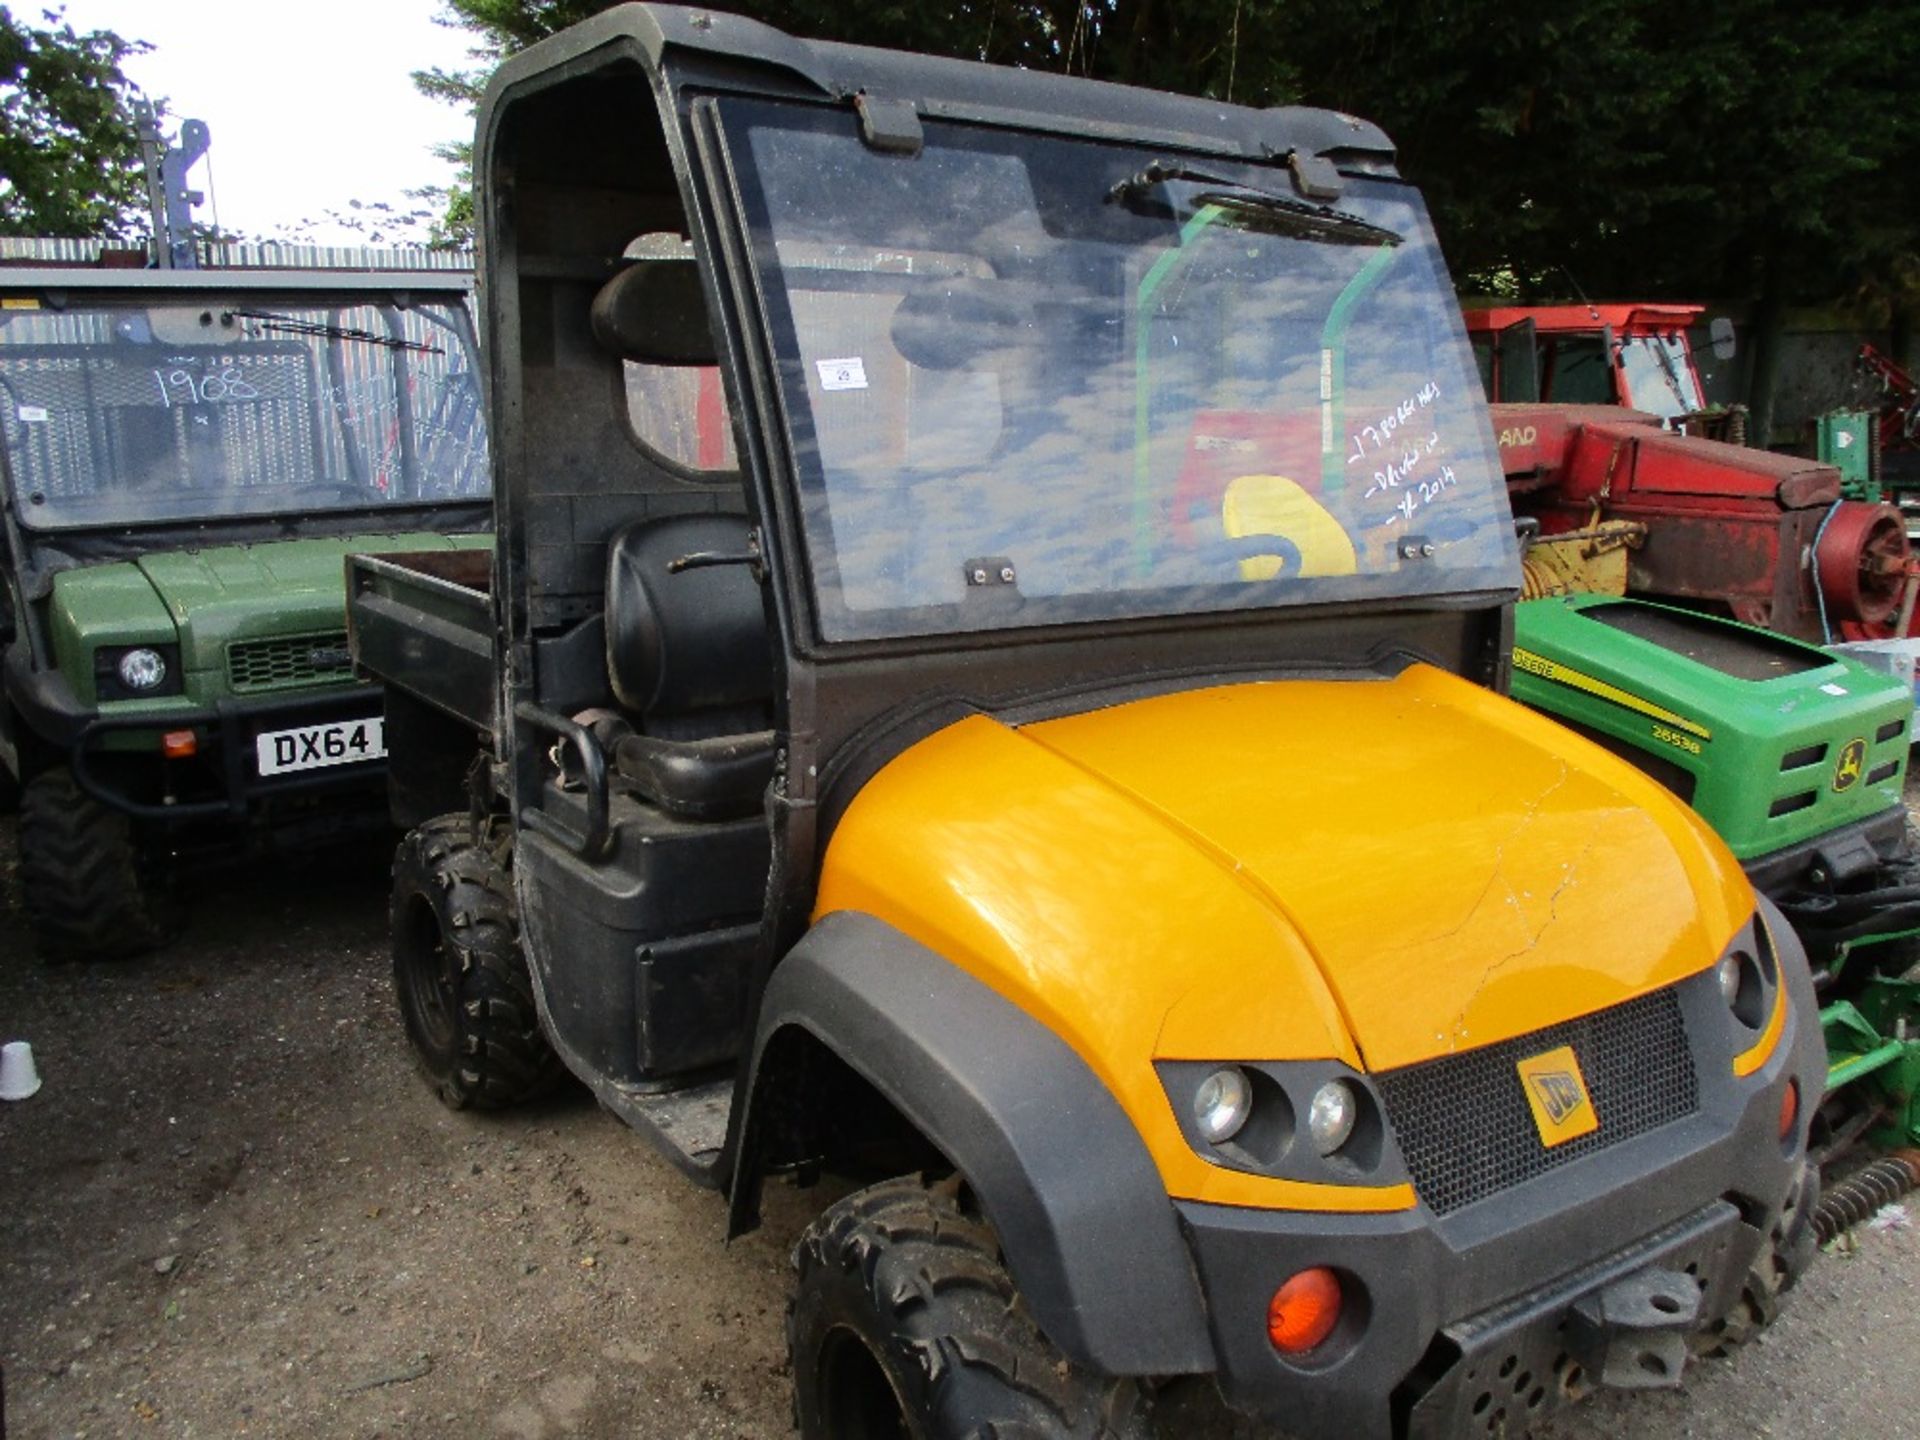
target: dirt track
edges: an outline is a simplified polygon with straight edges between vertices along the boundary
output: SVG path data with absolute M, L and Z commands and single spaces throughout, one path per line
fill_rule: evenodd
M 721 1245 L 721 1209 L 580 1094 L 501 1119 L 448 1114 L 412 1075 L 387 981 L 384 853 L 356 863 L 210 879 L 197 886 L 194 929 L 166 953 L 127 965 L 41 969 L 11 912 L 0 914 L 0 1039 L 31 1039 L 46 1085 L 32 1101 L 0 1107 L 0 1346 L 8 1437 L 231 1436 L 777 1437 L 790 1434 L 782 1327 L 789 1245 L 832 1191 L 769 1190 L 767 1226 L 731 1248 Z M 1695 1369 L 1686 1393 L 1602 1398 L 1559 1423 L 1552 1440 L 1722 1440 L 1829 1433 L 1861 1440 L 1919 1434 L 1920 1229 L 1864 1234 L 1857 1256 L 1823 1258 L 1775 1330 L 1737 1360 Z M 1205 1413 L 1168 1425 L 1168 1437 L 1224 1437 L 1233 1427 Z M 0 821 L 0 870 L 14 864 L 12 825 Z

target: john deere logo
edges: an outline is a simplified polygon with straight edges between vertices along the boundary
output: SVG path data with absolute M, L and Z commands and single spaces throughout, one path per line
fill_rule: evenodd
M 1599 1123 L 1572 1047 L 1565 1046 L 1518 1062 L 1516 1067 L 1543 1145 L 1550 1148 L 1596 1130 Z
M 1862 738 L 1855 738 L 1847 743 L 1841 752 L 1835 769 L 1832 785 L 1834 792 L 1845 792 L 1860 780 L 1863 770 L 1867 743 Z

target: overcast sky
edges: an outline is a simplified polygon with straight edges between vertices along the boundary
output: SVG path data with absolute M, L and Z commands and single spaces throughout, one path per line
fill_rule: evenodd
M 457 107 L 420 96 L 408 78 L 415 68 L 467 69 L 474 35 L 434 24 L 441 0 L 222 0 L 189 4 L 178 0 L 65 0 L 67 18 L 76 30 L 108 29 L 155 46 L 123 67 L 148 95 L 169 100 L 171 138 L 183 117 L 206 120 L 212 136 L 208 159 L 192 172 L 193 187 L 217 197 L 221 225 L 252 238 L 274 238 L 302 220 L 349 208 L 349 201 L 385 201 L 406 209 L 405 190 L 451 181 L 454 168 L 431 154 L 433 144 L 470 136 L 470 120 Z M 311 239 L 351 244 L 360 238 L 348 230 L 316 224 Z M 212 221 L 212 197 L 195 215 Z

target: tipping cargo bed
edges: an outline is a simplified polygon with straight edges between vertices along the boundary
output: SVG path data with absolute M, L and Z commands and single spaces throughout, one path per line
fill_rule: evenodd
M 482 731 L 491 728 L 494 700 L 491 551 L 468 550 L 349 556 L 347 562 L 348 630 L 355 669 Z

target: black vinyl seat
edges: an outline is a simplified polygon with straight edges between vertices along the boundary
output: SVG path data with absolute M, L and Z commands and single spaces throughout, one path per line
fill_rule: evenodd
M 672 572 L 671 561 L 701 552 L 740 556 L 748 547 L 748 525 L 742 516 L 702 514 L 645 520 L 616 532 L 609 545 L 606 596 L 607 666 L 613 693 L 640 732 L 622 736 L 612 748 L 616 773 L 636 794 L 678 817 L 711 820 L 739 818 L 757 811 L 773 772 L 775 748 L 770 726 L 773 664 L 759 584 L 746 564 L 700 566 Z

